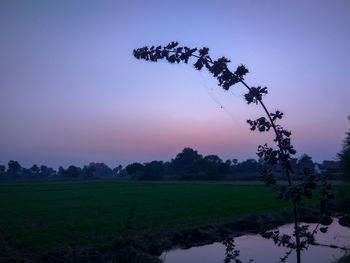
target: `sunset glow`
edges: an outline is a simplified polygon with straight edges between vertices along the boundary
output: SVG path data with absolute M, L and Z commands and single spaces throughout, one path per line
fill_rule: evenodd
M 245 104 L 243 97 L 246 88 L 238 85 L 228 92 L 221 90 L 214 79 L 205 72 L 196 72 L 191 64 L 149 63 L 137 60 L 132 55 L 132 49 L 148 45 L 165 44 L 173 40 L 189 46 L 208 46 L 213 57 L 225 56 L 231 59 L 232 69 L 242 62 L 251 70 L 246 79 L 249 84 L 270 87 L 266 102 L 271 110 L 280 109 L 285 113 L 284 126 L 293 132 L 293 140 L 298 156 L 306 152 L 316 161 L 335 158 L 340 149 L 348 124 L 350 89 L 350 54 L 348 48 L 350 44 L 350 1 L 292 1 L 283 5 L 278 1 L 256 1 L 254 8 L 243 1 L 196 2 L 178 1 L 176 5 L 166 1 L 154 1 L 148 4 L 142 1 L 107 1 L 100 5 L 89 1 L 1 1 L 0 6 L 0 31 L 1 35 L 0 56 L 0 118 L 2 122 L 0 137 L 0 165 L 14 158 L 26 167 L 36 163 L 55 167 L 72 164 L 81 165 L 94 161 L 101 161 L 113 166 L 137 161 L 170 160 L 185 147 L 191 147 L 203 154 L 216 154 L 224 159 L 254 159 L 257 145 L 271 141 L 270 135 L 250 132 L 246 120 L 258 117 L 262 114 L 260 107 Z

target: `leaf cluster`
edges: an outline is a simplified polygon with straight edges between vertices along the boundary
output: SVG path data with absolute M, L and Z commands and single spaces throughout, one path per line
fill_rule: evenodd
M 260 86 L 258 87 L 251 87 L 249 91 L 249 92 L 244 95 L 245 99 L 248 104 L 253 103 L 258 104 L 262 99 L 262 97 L 268 93 L 267 88 L 268 87 L 261 88 Z
M 238 66 L 236 70 L 233 72 L 228 69 L 228 64 L 230 60 L 224 57 L 218 58 L 217 60 L 213 60 L 209 55 L 209 48 L 205 47 L 200 49 L 185 47 L 179 47 L 177 42 L 172 42 L 165 46 L 156 46 L 138 48 L 133 51 L 135 58 L 153 62 L 164 59 L 171 63 L 178 63 L 183 62 L 187 64 L 192 57 L 197 60 L 192 64 L 197 70 L 201 70 L 204 66 L 218 81 L 218 85 L 227 91 L 232 86 L 241 81 L 243 81 L 244 77 L 248 72 L 248 69 L 243 65 Z

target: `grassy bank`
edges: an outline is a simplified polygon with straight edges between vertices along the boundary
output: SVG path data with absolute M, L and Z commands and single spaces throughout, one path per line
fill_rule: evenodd
M 231 184 L 227 183 L 151 182 L 142 182 L 110 180 L 92 181 L 13 183 L 0 183 L 0 247 L 2 252 L 11 249 L 23 252 L 43 251 L 56 247 L 100 244 L 122 235 L 126 234 L 128 227 L 128 235 L 134 235 L 160 232 L 231 220 L 251 214 L 272 212 L 287 208 L 286 204 L 277 200 L 274 194 L 260 184 L 238 182 Z M 346 186 L 337 186 L 337 190 Z

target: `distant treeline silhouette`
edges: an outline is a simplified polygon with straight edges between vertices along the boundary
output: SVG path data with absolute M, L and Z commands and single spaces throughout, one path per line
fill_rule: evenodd
M 18 162 L 13 160 L 9 161 L 7 167 L 4 165 L 0 165 L 0 180 L 59 180 L 111 178 L 130 178 L 136 180 L 255 180 L 259 179 L 259 172 L 258 168 L 259 160 L 250 159 L 240 162 L 236 159 L 233 159 L 224 161 L 216 155 L 211 155 L 203 156 L 191 148 L 186 147 L 175 158 L 167 162 L 159 161 L 153 161 L 146 163 L 140 163 L 136 162 L 128 165 L 124 168 L 120 165 L 112 169 L 104 163 L 91 163 L 82 168 L 72 165 L 67 168 L 60 167 L 56 170 L 43 165 L 34 165 L 30 168 L 24 168 Z M 331 179 L 342 179 L 343 175 L 338 161 L 323 161 L 323 164 L 314 163 L 309 155 L 304 154 L 298 159 L 292 159 L 291 161 L 294 173 L 300 174 L 306 166 L 315 173 L 322 173 L 327 175 Z
M 82 168 L 72 165 L 65 169 L 60 166 L 57 170 L 48 167 L 44 165 L 39 166 L 35 164 L 30 168 L 24 168 L 16 161 L 11 160 L 8 162 L 7 169 L 4 165 L 0 165 L 0 179 L 7 180 L 50 180 L 79 179 L 92 179 L 114 177 L 122 176 L 126 176 L 126 173 L 122 166 L 120 165 L 112 169 L 103 163 L 91 163 L 87 165 Z

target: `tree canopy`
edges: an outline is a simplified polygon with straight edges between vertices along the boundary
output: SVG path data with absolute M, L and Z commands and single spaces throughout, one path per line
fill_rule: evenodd
M 346 136 L 343 142 L 343 144 L 342 151 L 338 154 L 339 160 L 340 158 L 341 165 L 344 171 L 345 176 L 349 181 L 350 179 L 350 128 L 348 132 L 346 132 Z M 348 116 L 348 120 L 350 121 L 350 116 Z

